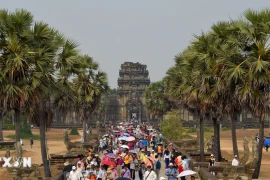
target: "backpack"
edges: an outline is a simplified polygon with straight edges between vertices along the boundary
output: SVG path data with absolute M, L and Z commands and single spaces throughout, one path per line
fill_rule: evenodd
M 158 160 L 156 163 L 156 169 L 161 169 L 161 162 Z

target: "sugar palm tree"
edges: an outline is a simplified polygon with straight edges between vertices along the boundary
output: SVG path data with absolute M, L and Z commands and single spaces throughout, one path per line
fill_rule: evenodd
M 29 40 L 28 33 L 33 22 L 33 16 L 28 12 L 24 10 L 17 10 L 13 13 L 9 13 L 9 12 L 5 10 L 0 10 L 0 19 L 1 47 L 1 64 L 0 68 L 1 76 L 1 94 L 4 99 L 4 100 L 0 102 L 7 102 L 6 104 L 8 109 L 13 109 L 15 112 L 14 118 L 15 122 L 16 141 L 19 141 L 20 137 L 20 117 L 21 111 L 30 94 L 32 90 L 28 86 L 27 82 L 28 78 L 28 71 L 31 67 L 29 65 L 29 59 L 31 48 L 25 43 Z
M 241 98 L 241 102 L 245 104 L 248 109 L 259 122 L 259 135 L 260 141 L 258 145 L 258 155 L 259 157 L 256 163 L 255 170 L 253 176 L 256 180 L 259 176 L 262 154 L 264 131 L 264 119 L 265 115 L 269 112 L 269 66 L 269 57 L 270 52 L 269 45 L 269 39 L 270 29 L 269 25 L 270 19 L 270 9 L 266 9 L 259 11 L 247 10 L 243 15 L 243 19 L 238 20 L 233 24 L 239 29 L 238 33 L 240 33 L 243 37 L 241 42 L 244 42 L 243 49 L 241 53 L 245 55 L 241 62 L 229 65 L 228 72 L 230 72 L 229 80 L 238 81 L 237 90 L 236 94 Z
M 106 73 L 102 72 L 103 71 L 98 70 L 98 63 L 94 62 L 92 58 L 86 55 L 81 57 L 80 58 L 82 63 L 81 70 L 81 71 L 78 75 L 74 80 L 74 88 L 77 93 L 77 96 L 75 105 L 75 109 L 80 116 L 81 120 L 83 124 L 83 138 L 85 142 L 86 140 L 86 127 L 87 121 L 96 108 L 98 104 L 103 93 L 105 93 L 108 89 L 107 77 Z

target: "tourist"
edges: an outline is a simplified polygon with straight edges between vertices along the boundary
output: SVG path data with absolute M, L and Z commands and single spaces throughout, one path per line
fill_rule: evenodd
M 122 156 L 118 155 L 118 158 L 116 160 L 117 170 L 118 174 L 120 174 L 122 167 L 124 163 L 123 158 Z
M 181 160 L 179 164 L 178 162 L 178 172 L 179 174 L 184 171 L 182 164 L 182 162 Z M 186 178 L 187 177 L 183 176 L 179 178 L 182 180 L 185 180 Z
M 159 143 L 162 143 L 163 138 L 162 134 L 159 134 Z
M 133 153 L 132 158 L 130 162 L 130 168 L 131 174 L 134 173 L 136 165 L 138 165 L 138 161 L 135 154 L 134 155 Z
M 147 166 L 147 170 L 144 175 L 144 180 L 157 180 L 157 177 L 154 171 L 153 171 L 151 166 Z
M 116 179 L 118 176 L 118 175 L 117 171 L 114 166 L 110 166 L 109 169 L 111 169 L 112 173 L 111 171 L 113 179 L 116 180 Z
M 142 162 L 140 167 L 139 170 L 141 175 L 142 173 L 142 176 L 144 176 L 144 175 L 147 170 L 146 166 L 145 168 L 145 164 L 146 163 Z M 143 177 L 143 178 L 144 178 L 145 177 Z
M 132 173 L 131 171 L 131 178 L 134 180 L 142 180 L 143 176 L 140 172 L 142 171 L 139 171 L 139 168 L 137 164 L 135 167 L 135 169 Z
M 143 149 L 140 154 L 140 158 L 138 158 L 142 161 L 140 162 L 145 162 L 147 158 L 147 156 L 144 149 Z
M 147 158 L 145 162 L 146 167 L 151 166 L 151 167 L 154 171 L 154 164 L 155 166 L 154 161 L 156 160 L 152 158 L 150 152 L 147 153 Z
M 72 168 L 72 171 L 70 171 L 69 176 L 69 180 L 80 180 L 82 176 L 80 172 L 78 171 L 76 171 L 76 167 L 74 165 Z
M 97 166 L 100 166 L 101 164 L 101 160 L 98 154 L 95 154 L 96 162 L 97 162 Z
M 173 151 L 173 144 L 171 142 L 168 146 L 168 149 L 170 153 Z
M 33 143 L 33 138 L 30 138 L 30 144 L 31 150 L 33 145 L 34 141 Z
M 88 164 L 89 166 L 92 160 L 91 158 L 93 157 L 89 156 L 88 156 L 85 161 L 86 167 Z
M 117 155 L 118 154 L 118 150 L 116 146 L 116 144 L 113 148 L 113 154 Z
M 98 173 L 97 176 L 97 180 L 102 180 L 102 177 L 104 177 L 106 172 L 104 166 L 101 166 L 101 168 Z
M 77 171 L 82 172 L 83 168 L 83 164 L 82 166 L 83 163 L 80 161 L 78 161 L 77 164 Z
M 177 177 L 178 173 L 176 169 L 175 169 L 173 164 L 171 162 L 169 165 L 169 169 L 168 167 L 165 171 L 165 175 L 168 176 L 168 180 L 177 180 Z
M 84 173 L 86 177 L 90 176 L 90 172 L 94 172 L 91 170 L 91 166 L 89 164 L 88 166 L 87 164 L 86 169 L 85 173 Z
M 162 144 L 159 144 L 158 147 L 158 151 L 159 159 L 161 159 L 163 155 L 163 148 Z
M 125 151 L 125 155 L 123 159 L 124 159 L 124 164 L 128 166 L 129 170 L 130 168 L 130 163 L 132 159 L 131 153 L 127 150 Z
M 267 153 L 268 151 L 268 147 L 269 149 L 270 142 L 269 138 L 264 137 L 264 146 Z
M 154 150 L 152 150 L 151 152 L 151 156 L 154 160 L 156 155 Z
M 239 160 L 237 155 L 235 155 L 233 160 L 232 161 L 232 166 L 239 166 Z
M 157 176 L 157 180 L 159 180 L 159 175 L 161 167 L 161 163 L 158 157 L 160 156 L 156 155 L 155 156 L 155 168 L 154 169 Z
M 180 151 L 175 159 L 175 163 L 178 165 L 180 165 L 181 164 L 182 166 L 182 158 L 181 160 L 182 156 L 181 157 L 182 153 Z
M 255 140 L 258 144 L 259 142 L 259 135 L 257 134 L 256 133 Z
M 94 157 L 91 162 L 90 165 L 97 166 L 98 165 L 95 157 Z
M 189 168 L 189 162 L 191 160 L 184 155 L 181 157 L 182 161 L 182 165 L 184 170 L 188 170 Z
M 97 179 L 97 175 L 93 172 L 90 172 L 89 176 L 87 178 L 90 180 L 96 180 Z
M 211 154 L 209 162 L 209 166 L 215 166 L 216 160 L 215 162 L 215 158 L 213 154 Z M 215 172 L 210 172 L 214 175 L 215 175 Z
M 164 153 L 164 161 L 167 169 L 169 167 L 170 157 L 170 152 L 167 150 L 165 150 Z
M 121 177 L 130 178 L 131 177 L 130 172 L 129 168 L 128 170 L 128 165 L 126 165 L 128 164 L 124 165 L 124 169 L 121 170 Z
M 20 141 L 21 146 L 23 146 L 23 140 L 21 138 Z
M 64 180 L 67 180 L 68 176 L 69 178 L 69 173 L 70 173 L 67 166 L 69 165 L 72 166 L 67 160 L 64 164 L 63 172 Z
M 91 135 L 92 133 L 92 127 L 89 127 L 89 131 Z
M 105 174 L 102 178 L 102 180 L 114 180 L 114 177 L 112 175 L 112 171 L 109 167 Z

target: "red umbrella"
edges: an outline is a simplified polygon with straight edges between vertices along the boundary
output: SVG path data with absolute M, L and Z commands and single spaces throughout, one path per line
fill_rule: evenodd
M 116 167 L 116 163 L 112 161 L 102 161 L 102 164 Z

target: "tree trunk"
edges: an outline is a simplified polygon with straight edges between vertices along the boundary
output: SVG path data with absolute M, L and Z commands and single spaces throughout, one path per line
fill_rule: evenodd
M 262 116 L 259 121 L 259 136 L 258 151 L 258 159 L 256 163 L 254 172 L 252 177 L 253 179 L 257 179 L 259 178 L 261 163 L 262 155 L 263 145 L 264 141 L 263 143 L 264 135 L 264 120 Z
M 15 138 L 16 142 L 20 141 L 20 110 L 16 108 L 14 109 L 15 113 L 14 115 L 15 123 L 15 128 L 16 140 Z
M 2 140 L 4 140 L 3 131 L 3 121 L 4 113 L 0 112 L 0 140 L 4 141 Z
M 86 137 L 87 139 L 86 134 L 86 125 L 87 123 L 85 117 L 83 120 L 83 142 L 86 142 Z
M 40 105 L 39 109 L 40 127 L 39 125 L 40 131 L 40 137 L 41 151 L 42 159 L 44 170 L 45 177 L 51 177 L 51 172 L 49 166 L 49 161 L 47 157 L 46 137 L 46 123 L 44 107 L 45 102 L 41 102 Z
M 203 124 L 204 126 L 204 121 L 203 117 L 200 117 L 200 140 L 199 138 L 200 142 L 200 160 L 202 163 L 205 159 L 204 150 L 204 129 Z
M 235 117 L 233 114 L 231 117 L 231 128 L 232 138 L 233 150 L 234 154 L 232 155 L 237 155 L 239 157 L 237 142 L 236 128 L 235 121 Z
M 215 156 L 216 161 L 219 162 L 222 160 L 220 146 L 220 124 L 216 118 L 211 119 L 213 120 L 214 130 L 214 145 L 213 152 Z

